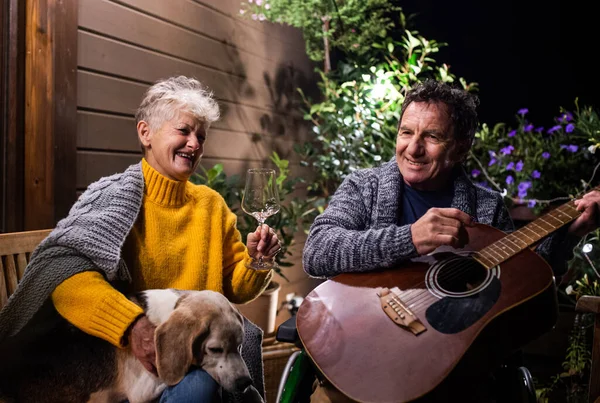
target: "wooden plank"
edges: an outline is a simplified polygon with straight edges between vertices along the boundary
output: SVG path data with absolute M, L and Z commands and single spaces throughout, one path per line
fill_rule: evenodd
M 2 208 L 0 218 L 0 231 L 8 232 L 22 230 L 24 223 L 23 207 L 24 203 L 24 158 L 24 139 L 25 87 L 24 78 L 25 46 L 25 2 L 18 0 L 6 0 L 3 4 L 2 30 L 3 34 L 0 44 L 3 61 L 0 68 L 3 86 L 0 95 L 0 112 L 5 120 L 0 131 L 0 139 L 3 144 L 0 148 L 3 167 L 0 174 L 1 187 L 0 192 L 0 204 Z
M 589 402 L 597 401 L 600 397 L 600 322 L 600 315 L 596 313 L 593 330 L 592 348 L 591 365 L 589 377 L 588 396 Z
M 139 152 L 140 148 L 135 125 L 135 119 L 114 115 L 85 111 L 78 111 L 78 135 L 77 148 L 113 151 Z M 300 157 L 292 150 L 296 142 L 283 136 L 265 136 L 258 140 L 254 139 L 253 135 L 247 133 L 233 132 L 215 128 L 211 128 L 208 133 L 209 137 L 205 145 L 204 156 L 218 158 L 238 158 L 242 155 L 246 158 L 255 160 L 270 156 L 274 150 L 282 158 L 297 162 Z
M 216 40 L 253 54 L 276 63 L 289 63 L 297 68 L 304 69 L 306 73 L 311 73 L 313 69 L 309 60 L 305 53 L 305 46 L 302 37 L 295 36 L 296 41 L 284 41 L 285 36 L 276 35 L 276 29 L 258 30 L 244 24 L 239 16 L 239 6 L 237 16 L 231 16 L 224 14 L 200 4 L 189 0 L 171 0 L 167 2 L 160 0 L 119 0 L 120 4 L 127 5 L 141 12 L 186 28 L 199 34 L 208 36 Z
M 77 106 L 95 110 L 112 112 L 134 116 L 137 109 L 142 100 L 144 92 L 148 87 L 148 85 L 134 83 L 121 79 L 112 78 L 97 74 L 88 72 L 78 71 L 78 85 Z
M 580 297 L 577 301 L 576 306 L 576 311 L 583 312 L 596 313 L 600 313 L 600 297 L 598 296 L 585 295 Z
M 52 157 L 53 153 L 54 123 L 54 81 L 51 39 L 51 33 L 54 21 L 51 5 L 46 1 L 27 0 L 27 45 L 26 68 L 26 100 L 27 104 L 25 120 L 25 136 L 28 140 L 25 144 L 25 229 L 33 229 L 42 226 L 51 226 L 54 221 L 54 191 Z
M 299 117 L 288 116 L 285 112 L 280 113 L 221 101 L 220 105 L 222 110 L 221 119 L 213 124 L 214 128 L 226 130 L 267 135 L 267 134 L 283 136 L 298 142 L 308 141 L 311 137 L 307 122 Z M 78 71 L 78 91 L 77 104 L 81 108 L 110 112 L 133 116 L 148 86 L 90 72 Z
M 286 68 L 287 64 L 273 63 L 234 47 L 226 45 L 213 39 L 202 36 L 180 27 L 168 23 L 106 0 L 80 0 L 79 15 L 79 26 L 85 30 L 89 30 L 154 50 L 221 71 L 259 81 L 266 75 L 275 78 L 279 69 Z
M 19 281 L 23 278 L 23 276 L 28 263 L 28 259 L 27 258 L 26 253 L 20 253 L 16 255 L 16 258 L 17 274 Z
M 17 287 L 18 283 L 18 279 L 14 257 L 13 255 L 4 256 L 5 280 L 6 278 L 7 293 L 9 296 L 13 294 Z
M 71 207 L 75 200 L 76 145 L 77 127 L 77 73 L 77 0 L 54 2 L 55 23 L 53 43 L 54 92 L 54 142 L 53 146 L 54 184 L 54 224 L 60 219 L 67 216 Z M 45 228 L 51 225 L 39 225 L 35 228 Z
M 232 75 L 151 51 L 117 41 L 88 32 L 80 31 L 78 37 L 78 67 L 117 76 L 132 79 L 150 84 L 162 78 L 180 74 L 196 78 L 209 86 L 217 98 L 237 103 L 261 106 L 267 108 L 273 107 L 278 98 L 286 98 L 289 112 L 297 114 L 300 104 L 300 99 L 298 91 L 286 89 L 287 93 L 276 96 L 263 81 L 257 82 L 241 77 Z M 294 78 L 290 72 L 286 78 L 290 85 L 294 86 Z
M 8 299 L 8 293 L 7 286 L 5 278 L 5 270 L 3 260 L 4 260 L 0 255 L 0 309 L 5 305 Z
M 77 148 L 95 149 L 136 152 L 140 150 L 140 145 L 137 134 L 135 119 L 132 117 L 127 117 L 79 110 L 78 113 L 78 127 Z
M 25 84 L 26 103 L 25 126 L 25 146 L 24 229 L 35 229 L 53 227 L 58 219 L 66 215 L 75 197 L 74 179 L 75 175 L 76 101 L 76 13 L 77 1 L 57 2 L 50 0 L 27 0 Z
M 48 236 L 52 229 L 45 229 L 43 230 L 28 231 L 0 234 L 0 256 L 27 253 L 32 252 L 39 243 Z
M 104 152 L 90 151 L 78 151 L 77 156 L 77 189 L 81 190 L 86 188 L 88 185 L 102 177 L 111 175 L 115 173 L 123 172 L 127 167 L 140 161 L 142 155 Z M 206 157 L 202 159 L 201 166 L 208 168 L 212 167 L 218 163 L 223 164 L 224 170 L 227 175 L 244 174 L 248 168 L 269 167 L 274 168 L 272 162 L 267 159 L 251 161 L 247 160 L 219 159 Z M 308 177 L 312 174 L 308 168 L 297 165 L 290 165 L 291 176 L 297 176 Z

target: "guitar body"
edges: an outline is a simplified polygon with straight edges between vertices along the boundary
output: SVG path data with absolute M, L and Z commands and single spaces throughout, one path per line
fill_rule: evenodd
M 465 271 L 455 265 L 436 270 L 436 262 L 448 260 L 446 254 L 435 254 L 410 261 L 395 269 L 375 272 L 339 275 L 315 288 L 305 299 L 297 314 L 297 325 L 300 338 L 312 360 L 331 384 L 351 400 L 363 402 L 410 402 L 431 396 L 435 389 L 460 368 L 461 374 L 481 374 L 498 364 L 490 357 L 502 357 L 551 329 L 556 321 L 557 303 L 552 270 L 543 258 L 527 248 L 492 269 L 486 269 L 469 279 L 465 288 L 453 288 L 449 281 Z M 399 299 L 418 319 L 426 330 L 416 335 L 408 329 L 397 324 L 385 313 L 378 293 L 384 288 L 399 288 Z M 467 229 L 470 241 L 468 247 L 452 252 L 463 257 L 481 249 L 506 236 L 503 232 L 486 225 L 478 224 Z

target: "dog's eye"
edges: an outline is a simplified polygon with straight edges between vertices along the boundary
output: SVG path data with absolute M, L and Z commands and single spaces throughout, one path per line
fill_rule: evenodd
M 209 351 L 212 353 L 218 354 L 223 353 L 223 348 L 213 347 L 208 347 Z

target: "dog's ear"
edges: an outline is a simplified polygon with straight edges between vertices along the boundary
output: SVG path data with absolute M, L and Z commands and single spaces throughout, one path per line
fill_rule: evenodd
M 199 336 L 208 331 L 208 319 L 195 316 L 188 308 L 182 308 L 173 311 L 168 320 L 158 326 L 155 332 L 155 338 L 157 370 L 160 378 L 168 385 L 174 385 L 181 381 L 192 364 L 194 343 Z

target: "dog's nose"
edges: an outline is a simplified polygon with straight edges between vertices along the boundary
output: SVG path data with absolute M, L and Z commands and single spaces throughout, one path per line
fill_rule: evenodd
M 252 381 L 250 377 L 243 377 L 236 379 L 235 384 L 236 389 L 239 391 L 245 391 L 248 387 L 252 385 Z

